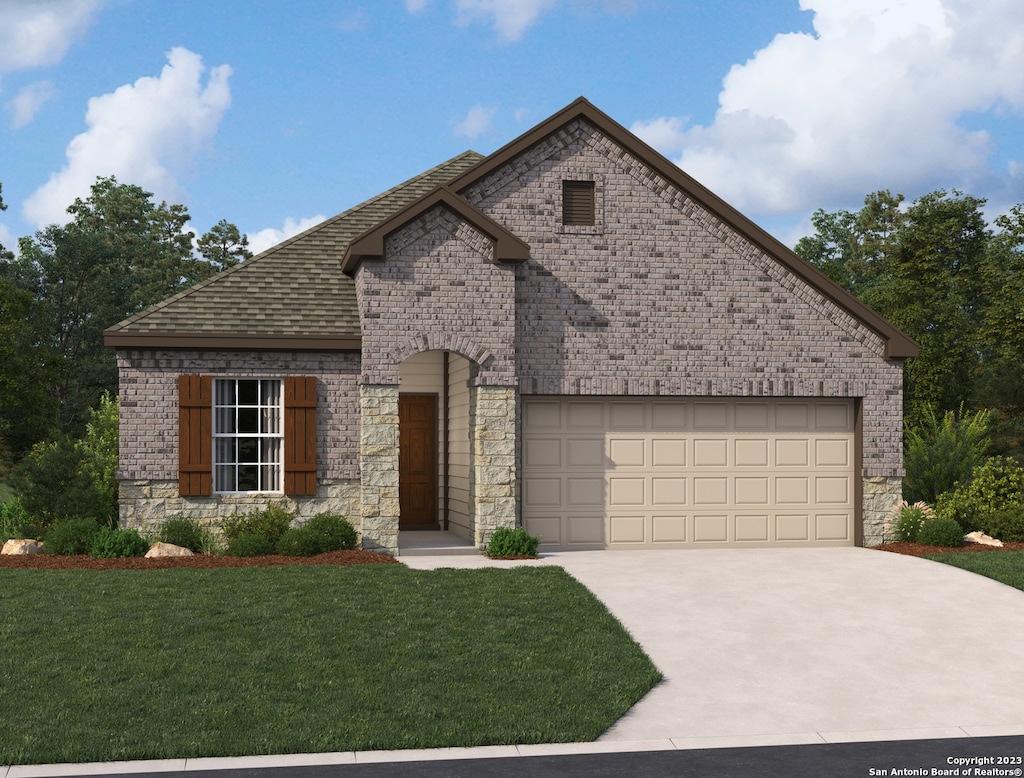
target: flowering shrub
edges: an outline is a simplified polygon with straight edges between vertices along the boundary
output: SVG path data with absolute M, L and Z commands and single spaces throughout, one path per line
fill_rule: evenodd
M 886 533 L 893 526 L 897 539 L 904 542 L 917 542 L 919 534 L 925 522 L 937 518 L 934 510 L 924 502 L 917 502 L 911 505 L 906 500 L 902 500 L 892 508 L 884 526 Z

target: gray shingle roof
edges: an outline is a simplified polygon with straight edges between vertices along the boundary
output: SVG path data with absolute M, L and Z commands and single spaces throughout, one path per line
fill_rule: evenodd
M 238 339 L 280 342 L 284 347 L 302 341 L 323 341 L 337 346 L 340 341 L 359 338 L 360 330 L 354 280 L 342 272 L 341 261 L 351 241 L 412 202 L 463 173 L 483 158 L 470 150 L 261 253 L 255 257 L 110 327 L 105 333 L 107 345 L 120 348 L 199 344 L 214 345 L 216 339 L 228 344 Z

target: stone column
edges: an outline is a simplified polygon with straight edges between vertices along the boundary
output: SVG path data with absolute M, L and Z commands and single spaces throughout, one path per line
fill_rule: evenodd
M 874 546 L 894 539 L 894 531 L 891 527 L 888 532 L 884 534 L 884 524 L 891 510 L 902 498 L 902 478 L 880 476 L 866 477 L 862 481 L 862 495 L 863 546 Z
M 398 551 L 399 497 L 399 436 L 398 403 L 399 390 L 397 385 L 360 385 L 361 430 L 360 441 L 362 531 L 362 548 L 395 555 Z
M 499 386 L 473 386 L 470 391 L 470 427 L 471 453 L 469 493 L 470 525 L 473 538 L 477 548 L 484 549 L 495 529 L 502 527 L 515 528 L 516 522 L 516 388 Z

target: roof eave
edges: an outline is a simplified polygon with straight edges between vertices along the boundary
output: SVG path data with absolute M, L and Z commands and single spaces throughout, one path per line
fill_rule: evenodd
M 493 260 L 497 263 L 518 263 L 527 261 L 530 257 L 530 246 L 503 226 L 445 186 L 441 185 L 353 240 L 346 251 L 342 261 L 342 271 L 348 275 L 353 276 L 360 262 L 366 259 L 379 259 L 384 256 L 386 237 L 435 207 L 443 207 L 490 238 L 494 244 Z
M 270 334 L 209 333 L 159 332 L 124 332 L 111 329 L 104 332 L 104 345 L 115 350 L 150 350 L 154 349 L 197 350 L 292 351 L 361 351 L 361 336 L 292 335 Z

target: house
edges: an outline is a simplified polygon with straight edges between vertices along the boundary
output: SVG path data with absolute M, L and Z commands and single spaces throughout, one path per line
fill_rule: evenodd
M 330 510 L 350 516 L 366 547 L 395 554 L 401 529 L 443 528 L 483 545 L 496 527 L 521 525 L 542 537 L 542 548 L 868 545 L 879 542 L 885 515 L 901 494 L 902 360 L 917 353 L 912 341 L 582 97 L 487 158 L 468 151 L 106 331 L 106 344 L 117 351 L 121 401 L 121 524 L 144 526 L 178 513 L 210 519 L 284 499 L 303 517 Z

